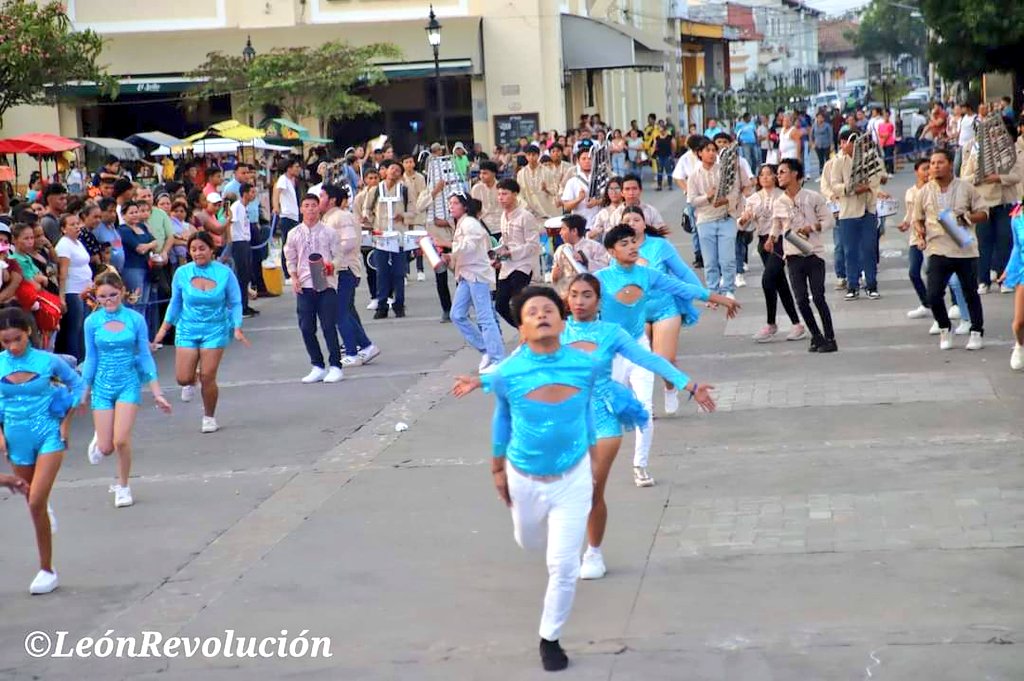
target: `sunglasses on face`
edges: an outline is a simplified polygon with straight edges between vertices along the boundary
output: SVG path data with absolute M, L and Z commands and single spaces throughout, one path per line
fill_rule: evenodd
M 96 297 L 97 301 L 105 301 L 117 299 L 121 295 L 119 291 L 116 293 L 103 295 L 97 293 Z

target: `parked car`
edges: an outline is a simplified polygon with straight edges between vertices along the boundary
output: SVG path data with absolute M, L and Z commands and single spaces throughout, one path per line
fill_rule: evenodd
M 816 111 L 823 106 L 827 109 L 842 109 L 844 101 L 839 92 L 835 90 L 820 92 L 812 97 L 810 102 L 812 111 Z

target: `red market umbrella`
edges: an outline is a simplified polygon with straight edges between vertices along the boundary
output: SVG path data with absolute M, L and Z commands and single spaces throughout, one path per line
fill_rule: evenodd
M 26 154 L 36 156 L 39 163 L 40 176 L 42 174 L 42 156 L 58 154 L 81 146 L 80 142 L 56 135 L 45 133 L 31 133 L 0 140 L 0 154 Z M 15 158 L 15 171 L 17 174 L 17 164 Z

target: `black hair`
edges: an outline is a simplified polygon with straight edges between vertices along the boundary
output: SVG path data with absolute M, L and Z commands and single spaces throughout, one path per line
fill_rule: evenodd
M 698 154 L 702 152 L 709 147 L 713 147 L 717 151 L 717 145 L 711 138 L 704 137 L 699 141 L 699 145 L 694 151 Z
M 950 150 L 943 148 L 937 148 L 932 150 L 931 155 L 940 154 L 944 156 L 950 163 L 954 163 L 954 158 L 953 154 Z
M 797 180 L 802 180 L 804 177 L 804 168 L 803 164 L 800 160 L 793 158 L 785 158 L 780 161 L 779 166 L 786 165 L 790 170 L 792 172 L 797 175 Z
M 497 183 L 497 188 L 506 190 L 518 194 L 520 191 L 520 184 L 514 179 L 509 178 L 501 180 Z
M 482 210 L 482 202 L 476 199 L 461 193 L 457 193 L 449 197 L 458 201 L 462 206 L 470 217 L 477 218 Z
M 50 196 L 63 195 L 68 193 L 66 187 L 63 185 L 58 183 L 54 183 L 46 186 L 43 191 L 41 197 L 41 201 L 45 206 L 47 200 Z
M 202 231 L 198 231 L 191 236 L 188 240 L 187 247 L 189 251 L 191 246 L 194 241 L 199 240 L 208 246 L 212 251 L 215 250 L 215 243 L 212 237 L 208 232 Z
M 34 226 L 39 220 L 38 216 L 33 212 L 29 206 L 23 206 L 16 210 L 12 216 L 16 225 L 20 223 L 30 226 Z
M 278 169 L 279 173 L 283 174 L 291 167 L 296 164 L 301 164 L 301 160 L 296 157 L 289 157 L 282 160 L 278 165 Z
M 482 171 L 487 170 L 492 172 L 496 174 L 498 173 L 498 168 L 497 163 L 489 160 L 481 161 L 478 168 Z
M 398 163 L 392 159 L 386 159 L 380 163 L 379 168 L 382 170 L 389 168 L 394 165 L 398 165 Z M 378 150 L 375 150 L 375 154 L 376 152 Z
M 613 184 L 617 184 L 621 191 L 623 180 L 623 178 L 619 176 L 612 176 L 607 182 L 601 197 L 602 201 L 602 206 L 606 207 L 612 204 L 608 191 L 609 187 Z
M 624 186 L 626 182 L 632 181 L 636 182 L 641 190 L 643 189 L 642 180 L 638 174 L 632 173 L 628 173 L 622 177 L 622 186 Z
M 29 336 L 30 344 L 35 345 L 35 340 L 36 331 L 33 317 L 27 312 L 20 307 L 10 307 L 0 310 L 0 331 L 11 329 L 15 329 L 23 331 Z
M 363 173 L 364 178 L 369 175 L 375 175 L 380 178 L 380 173 L 377 168 L 369 167 L 364 170 Z
M 415 157 L 411 154 L 405 154 L 400 157 L 399 162 L 403 164 L 406 159 L 412 159 L 415 163 Z
M 211 175 L 219 174 L 223 174 L 223 170 L 218 166 L 211 166 L 206 169 L 206 175 L 208 179 Z
M 719 132 L 711 139 L 716 142 L 720 139 L 724 139 L 730 142 L 732 141 L 732 137 L 729 133 L 725 132 Z
M 93 210 L 102 210 L 98 204 L 91 201 L 88 201 L 83 203 L 78 213 L 79 217 L 84 220 Z
M 544 297 L 553 302 L 556 306 L 559 312 L 560 316 L 563 320 L 567 318 L 567 309 L 565 303 L 554 289 L 546 286 L 528 286 L 522 290 L 511 300 L 510 307 L 510 315 L 517 328 L 522 325 L 521 316 L 521 310 L 528 300 L 537 297 Z
M 778 165 L 774 164 L 764 163 L 758 171 L 758 175 L 762 171 L 766 169 L 770 170 L 773 176 L 777 176 Z
M 236 166 L 235 170 L 243 169 L 254 169 L 253 165 L 249 163 L 245 162 L 238 162 Z
M 644 221 L 645 227 L 644 231 L 645 235 L 660 238 L 664 238 L 664 234 L 656 228 L 646 223 L 646 216 L 640 206 L 627 206 L 622 213 L 623 218 L 628 214 L 638 214 Z
M 913 168 L 915 172 L 923 165 L 929 165 L 931 161 L 927 158 L 918 158 L 914 163 Z
M 584 237 L 586 233 L 587 220 L 582 216 L 577 214 L 568 214 L 562 216 L 561 221 L 564 224 L 571 230 L 575 231 L 580 237 Z
M 184 185 L 180 182 L 176 181 L 168 181 L 164 186 L 166 192 L 172 195 L 176 194 Z M 247 164 L 238 164 L 242 166 Z M 252 168 L 251 164 L 249 167 Z
M 301 204 L 308 200 L 313 200 L 319 203 L 320 197 L 314 194 L 310 193 L 305 193 L 301 198 L 299 203 Z
M 11 239 L 13 240 L 18 238 L 23 231 L 28 230 L 34 230 L 34 224 L 18 221 L 11 226 Z
M 578 282 L 583 282 L 589 285 L 595 292 L 599 300 L 601 296 L 601 284 L 599 279 L 589 272 L 585 272 L 574 275 L 569 284 L 569 287 Z
M 605 233 L 603 240 L 603 244 L 605 248 L 610 250 L 621 240 L 629 238 L 635 238 L 636 234 L 631 226 L 624 224 L 620 224 L 613 227 Z
M 350 195 L 348 187 L 344 185 L 339 185 L 323 184 L 322 191 L 327 194 L 330 205 L 338 206 L 344 200 L 350 198 Z
M 841 132 L 839 136 L 840 142 L 846 142 L 849 138 L 857 133 L 857 131 L 850 129 L 848 129 Z
M 109 165 L 113 163 L 120 163 L 120 159 L 113 155 L 108 155 L 104 161 L 104 166 Z
M 688 139 L 686 144 L 689 149 L 695 153 L 696 153 L 704 147 L 708 138 L 703 135 L 695 134 Z
M 564 146 L 556 142 L 549 147 L 548 148 L 548 152 L 552 151 L 557 148 L 560 151 L 564 151 Z

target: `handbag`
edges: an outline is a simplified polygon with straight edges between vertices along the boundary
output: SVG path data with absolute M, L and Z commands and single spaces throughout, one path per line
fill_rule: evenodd
M 691 234 L 694 232 L 694 228 L 693 223 L 690 217 L 689 213 L 684 210 L 681 216 L 681 227 L 685 233 Z
M 768 150 L 765 163 L 767 164 L 776 165 L 779 163 L 779 150 L 775 149 Z

